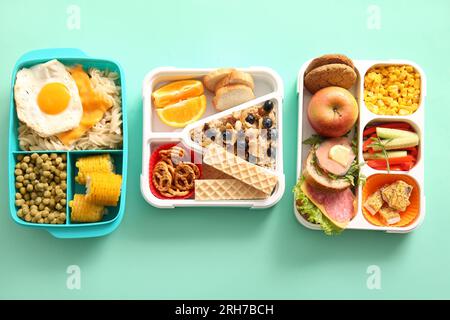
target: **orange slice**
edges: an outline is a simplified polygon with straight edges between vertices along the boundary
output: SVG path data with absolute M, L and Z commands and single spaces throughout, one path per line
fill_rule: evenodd
M 173 104 L 185 99 L 202 95 L 204 92 L 204 90 L 202 82 L 197 80 L 182 80 L 178 81 L 172 82 L 160 88 L 152 93 L 152 97 L 155 108 L 163 108 L 168 105 Z
M 194 122 L 198 120 L 202 117 L 206 110 L 206 99 L 205 95 L 200 95 L 202 96 L 187 99 L 171 105 L 161 109 L 157 109 L 156 111 L 161 121 L 167 125 L 173 127 L 180 128 L 184 127 L 188 124 Z
M 413 223 L 418 217 L 420 213 L 420 190 L 416 181 L 411 177 L 407 175 L 395 174 L 375 174 L 368 178 L 364 186 L 362 193 L 362 204 L 364 204 L 367 198 L 372 194 L 385 185 L 393 183 L 398 180 L 401 180 L 407 183 L 413 187 L 410 198 L 410 204 L 404 212 L 400 212 L 401 220 L 397 223 L 388 226 L 397 227 L 405 227 Z M 364 216 L 371 224 L 378 226 L 386 226 L 386 225 L 381 218 L 379 213 L 373 215 L 363 207 L 362 208 Z

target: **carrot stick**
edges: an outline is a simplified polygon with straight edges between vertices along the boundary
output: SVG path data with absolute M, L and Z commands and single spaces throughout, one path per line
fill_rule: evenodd
M 388 160 L 390 165 L 400 164 L 414 162 L 414 157 L 413 157 L 409 155 L 404 157 L 390 158 Z M 386 164 L 386 159 L 374 159 L 369 161 L 375 165 L 379 165 Z

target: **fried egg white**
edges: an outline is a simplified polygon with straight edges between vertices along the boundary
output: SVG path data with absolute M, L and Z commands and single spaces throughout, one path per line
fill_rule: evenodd
M 17 74 L 14 89 L 14 96 L 18 118 L 42 137 L 49 137 L 78 127 L 82 117 L 83 111 L 81 100 L 77 86 L 74 80 L 63 64 L 56 60 L 52 60 L 45 63 L 36 65 L 30 68 L 23 68 Z

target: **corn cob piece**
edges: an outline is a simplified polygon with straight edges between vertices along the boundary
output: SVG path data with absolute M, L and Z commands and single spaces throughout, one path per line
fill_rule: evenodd
M 87 200 L 85 195 L 79 194 L 75 194 L 73 200 L 68 203 L 72 210 L 70 217 L 70 222 L 78 222 L 82 223 L 89 222 L 96 222 L 101 221 L 105 212 L 105 208 L 103 206 L 92 203 Z
M 86 177 L 91 173 L 112 173 L 114 170 L 113 162 L 111 156 L 108 154 L 100 154 L 102 155 L 97 155 L 80 158 L 76 162 L 76 166 L 78 169 L 78 174 L 75 180 L 78 183 L 83 185 L 86 184 Z
M 86 190 L 87 188 L 86 197 L 87 200 L 98 205 L 109 206 L 117 206 L 120 197 L 121 191 L 122 180 L 122 176 L 112 173 L 90 173 L 86 179 Z

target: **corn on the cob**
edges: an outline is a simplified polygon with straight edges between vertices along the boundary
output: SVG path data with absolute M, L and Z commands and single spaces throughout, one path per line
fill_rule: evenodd
M 86 197 L 87 200 L 98 205 L 109 206 L 117 206 L 120 196 L 121 192 L 122 176 L 112 173 L 90 173 L 87 177 L 86 182 L 86 186 L 87 190 Z
M 76 166 L 78 169 L 78 174 L 76 178 L 75 177 L 76 182 L 83 185 L 86 184 L 86 177 L 91 173 L 110 173 L 114 171 L 113 161 L 109 154 L 100 154 L 102 155 L 97 155 L 80 158 L 76 161 Z
M 70 219 L 71 222 L 96 222 L 101 221 L 105 212 L 105 208 L 103 206 L 92 203 L 87 200 L 85 195 L 75 194 L 74 199 L 70 201 L 69 205 L 72 209 Z

